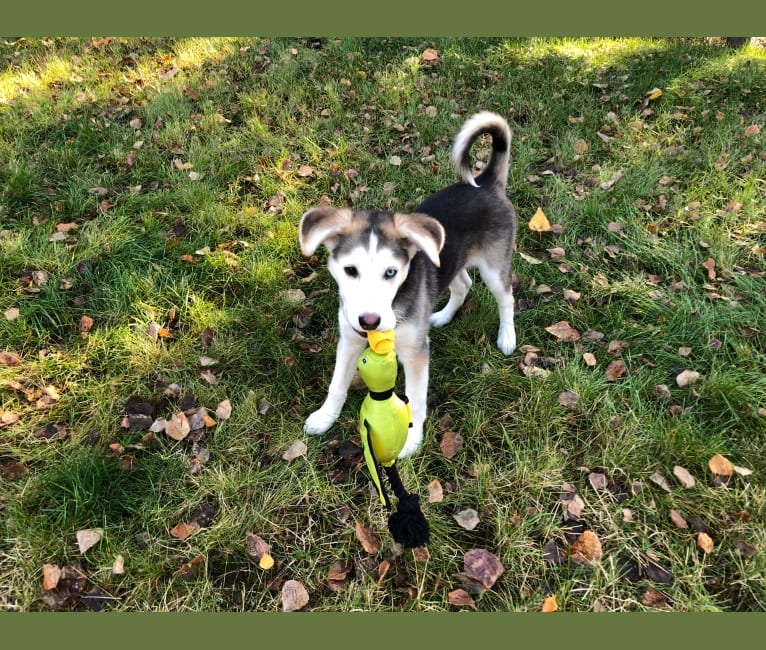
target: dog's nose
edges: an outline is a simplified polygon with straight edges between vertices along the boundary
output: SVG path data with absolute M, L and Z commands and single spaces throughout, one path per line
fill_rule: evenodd
M 381 321 L 381 317 L 377 314 L 373 313 L 364 313 L 359 316 L 359 322 L 360 326 L 363 330 L 368 331 L 375 330 L 379 325 Z

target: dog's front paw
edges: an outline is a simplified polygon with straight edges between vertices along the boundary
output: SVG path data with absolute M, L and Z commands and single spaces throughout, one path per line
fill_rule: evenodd
M 304 427 L 305 433 L 309 435 L 321 435 L 328 431 L 338 418 L 337 414 L 328 411 L 324 409 L 319 409 L 311 414 L 306 420 Z
M 514 328 L 510 328 L 502 328 L 499 333 L 497 341 L 497 346 L 504 355 L 508 356 L 516 349 L 516 337 Z
M 430 326 L 437 328 L 442 327 L 450 323 L 454 315 L 445 309 L 440 310 L 440 311 L 432 313 L 429 318 L 429 322 Z
M 417 428 L 413 426 L 410 429 L 404 446 L 398 455 L 399 459 L 414 455 L 420 448 L 423 437 L 422 428 Z

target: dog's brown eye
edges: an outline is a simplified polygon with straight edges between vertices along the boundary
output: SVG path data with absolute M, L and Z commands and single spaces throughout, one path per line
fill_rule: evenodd
M 354 266 L 347 266 L 345 267 L 344 268 L 344 272 L 350 277 L 354 278 L 358 277 L 358 271 L 356 267 Z
M 390 268 L 389 268 L 385 271 L 384 276 L 387 279 L 391 279 L 396 276 L 398 270 L 392 267 Z

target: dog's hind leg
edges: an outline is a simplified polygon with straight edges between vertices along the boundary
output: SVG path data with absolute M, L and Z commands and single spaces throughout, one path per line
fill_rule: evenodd
M 482 261 L 478 266 L 482 279 L 498 303 L 499 317 L 499 328 L 497 346 L 503 354 L 508 355 L 512 353 L 516 346 L 516 336 L 514 322 L 514 299 L 512 291 L 510 273 L 509 269 L 492 267 L 488 262 Z
M 449 323 L 463 304 L 472 285 L 472 281 L 467 271 L 463 268 L 455 277 L 449 286 L 450 295 L 447 304 L 439 311 L 432 314 L 429 320 L 432 327 L 441 327 Z

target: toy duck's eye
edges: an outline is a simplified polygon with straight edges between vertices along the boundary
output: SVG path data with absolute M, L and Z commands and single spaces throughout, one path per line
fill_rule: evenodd
M 385 279 L 391 279 L 396 276 L 397 272 L 396 268 L 391 267 L 387 269 L 386 270 L 384 274 Z
M 362 358 L 362 363 L 363 365 L 367 363 L 367 358 Z
M 343 269 L 347 276 L 354 278 L 358 277 L 359 273 L 358 274 L 358 270 L 355 266 L 349 265 L 351 266 L 347 266 Z

